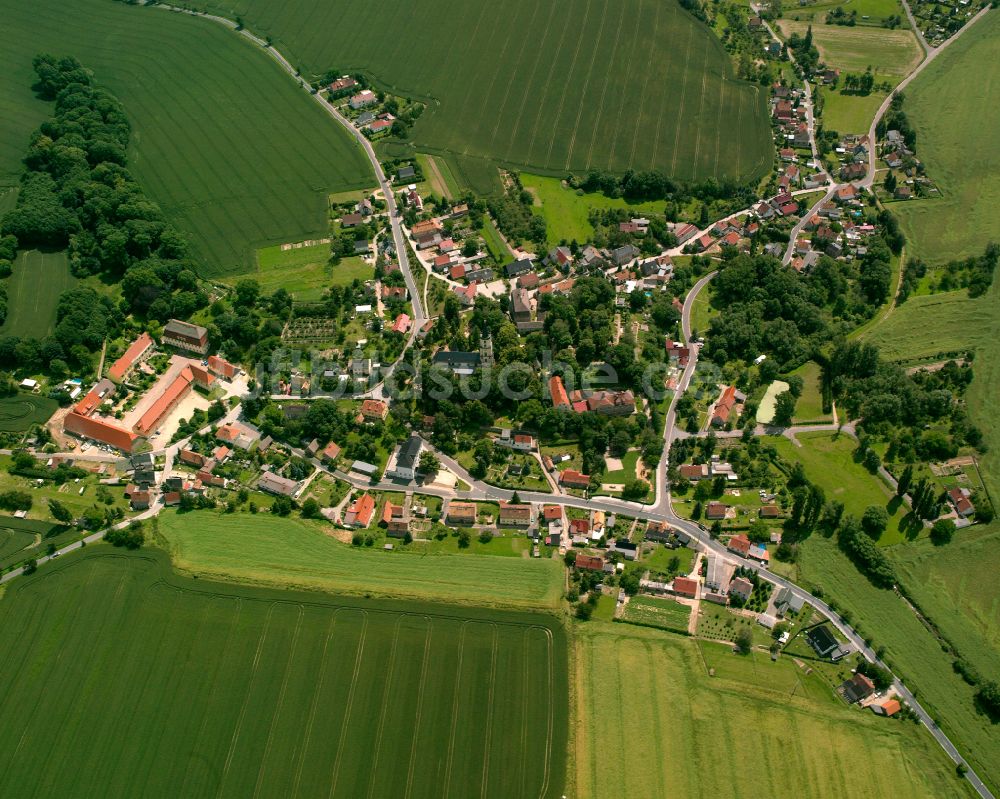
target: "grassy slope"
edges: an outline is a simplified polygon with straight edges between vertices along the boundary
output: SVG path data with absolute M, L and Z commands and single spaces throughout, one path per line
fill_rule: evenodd
M 551 616 L 481 611 L 420 603 L 385 603 L 214 584 L 173 576 L 162 552 L 122 555 L 101 544 L 46 568 L 30 579 L 19 580 L 0 604 L 0 625 L 19 642 L 0 658 L 0 709 L 7 720 L 0 730 L 0 750 L 11 753 L 0 776 L 0 793 L 6 796 L 199 797 L 294 796 L 323 797 L 467 795 L 506 796 L 514 784 L 522 795 L 557 797 L 562 793 L 566 719 L 565 633 Z
M 944 198 L 896 204 L 892 209 L 900 219 L 914 255 L 933 263 L 980 253 L 988 242 L 997 238 L 996 209 L 1000 201 L 1000 159 L 997 152 L 996 132 L 1000 127 L 1000 14 L 988 14 L 937 58 L 907 89 L 905 109 L 918 131 L 917 155 L 926 163 L 929 175 L 941 189 Z
M 360 257 L 343 258 L 337 266 L 329 265 L 330 245 L 316 245 L 293 250 L 281 251 L 280 244 L 257 251 L 255 256 L 257 263 L 256 269 L 227 277 L 225 282 L 234 284 L 244 278 L 256 279 L 264 293 L 270 293 L 280 287 L 284 288 L 298 300 L 319 300 L 329 286 L 348 284 L 356 278 L 362 280 L 373 279 L 374 268 L 365 263 Z
M 6 25 L 5 65 L 0 85 L 0 106 L 11 110 L 0 136 L 0 175 L 17 173 L 31 131 L 52 109 L 35 98 L 29 88 L 34 79 L 30 61 L 37 52 L 75 55 L 123 102 L 133 125 L 130 167 L 149 194 L 194 242 L 203 270 L 211 276 L 245 269 L 252 264 L 253 247 L 275 242 L 295 241 L 327 232 L 326 193 L 372 182 L 361 150 L 265 54 L 219 26 L 182 15 L 99 0 L 80 0 L 71 4 L 42 0 L 29 4 L 0 0 L 0 14 Z
M 824 129 L 835 131 L 842 135 L 851 133 L 862 134 L 868 131 L 871 121 L 885 97 L 884 93 L 874 92 L 868 96 L 846 95 L 837 92 L 823 91 L 824 103 L 822 115 Z
M 56 310 L 59 294 L 72 287 L 75 281 L 69 271 L 68 261 L 65 252 L 45 252 L 31 250 L 19 252 L 14 264 L 12 275 L 4 281 L 8 295 L 8 315 L 0 329 L 0 335 L 12 335 L 26 337 L 43 338 L 52 333 L 56 318 Z
M 576 628 L 576 683 L 580 696 L 574 752 L 578 798 L 671 796 L 681 799 L 721 796 L 874 796 L 907 798 L 967 795 L 929 735 L 908 724 L 878 719 L 869 713 L 846 708 L 818 676 L 807 676 L 787 657 L 773 664 L 764 652 L 744 658 L 732 654 L 728 647 L 694 641 L 658 631 L 594 622 Z M 615 752 L 613 764 L 606 759 L 610 750 Z M 715 677 L 708 677 L 708 666 L 715 669 Z
M 710 32 L 677 4 L 645 0 L 557 0 L 542 4 L 529 0 L 484 4 L 434 0 L 400 7 L 378 3 L 362 4 L 341 0 L 320 4 L 307 0 L 277 4 L 263 0 L 209 0 L 208 8 L 230 15 L 239 14 L 256 33 L 269 36 L 309 73 L 319 74 L 330 68 L 366 70 L 384 87 L 429 99 L 429 107 L 412 131 L 416 145 L 438 153 L 493 160 L 551 174 L 609 168 L 618 171 L 656 167 L 682 178 L 721 175 L 758 176 L 770 169 L 773 157 L 762 88 L 735 80 L 728 55 Z
M 467 603 L 547 607 L 556 607 L 562 591 L 562 565 L 556 561 L 467 555 L 418 555 L 353 548 L 326 535 L 319 526 L 291 518 L 283 519 L 267 515 L 241 515 L 238 521 L 210 512 L 179 514 L 171 512 L 159 516 L 159 533 L 164 537 L 177 567 L 190 573 L 228 577 L 270 585 Z
M 1000 783 L 1000 729 L 975 710 L 973 698 L 974 691 L 953 670 L 951 656 L 942 650 L 940 643 L 902 599 L 892 592 L 873 587 L 837 547 L 834 540 L 814 534 L 802 544 L 800 558 L 791 576 L 805 587 L 835 601 L 850 614 L 852 623 L 861 634 L 872 639 L 876 647 L 885 646 L 887 661 L 908 685 L 953 741 L 974 764 L 980 775 L 995 791 Z M 852 469 L 842 459 L 828 459 L 815 447 L 793 450 L 778 442 L 783 454 L 800 456 L 809 478 L 826 487 L 829 497 L 833 486 L 842 485 L 844 490 L 839 496 L 851 512 L 860 513 L 870 501 L 858 493 L 864 486 L 849 477 Z M 970 629 L 967 623 L 948 616 L 949 605 L 935 602 L 927 604 L 927 612 L 949 638 L 958 641 L 950 628 L 954 625 L 966 636 Z M 914 544 L 889 548 L 890 557 L 907 556 Z M 945 568 L 934 580 L 953 580 L 957 576 Z M 916 586 L 918 601 L 931 596 L 921 592 L 926 586 Z M 985 558 L 990 550 L 981 546 L 978 551 Z M 977 601 L 963 598 L 960 605 Z

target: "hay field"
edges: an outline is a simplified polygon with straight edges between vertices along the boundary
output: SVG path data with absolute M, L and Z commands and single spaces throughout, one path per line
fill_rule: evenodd
M 0 335 L 13 335 L 21 337 L 44 338 L 52 333 L 55 325 L 58 300 L 61 293 L 73 287 L 76 281 L 69 271 L 68 259 L 65 252 L 44 252 L 37 250 L 27 250 L 18 252 L 11 276 L 4 281 L 8 295 L 8 316 L 0 328 Z
M 870 65 L 877 77 L 899 80 L 906 76 L 922 60 L 923 52 L 914 33 L 906 28 L 890 29 L 861 26 L 853 27 L 812 23 L 813 39 L 822 59 L 828 66 L 852 73 L 862 73 Z M 787 37 L 794 33 L 804 35 L 810 23 L 784 19 L 778 22 L 783 35 Z

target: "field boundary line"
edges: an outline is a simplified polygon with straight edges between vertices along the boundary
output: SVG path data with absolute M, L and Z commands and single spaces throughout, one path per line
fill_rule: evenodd
M 498 627 L 492 624 L 493 634 L 487 712 L 485 723 L 486 733 L 484 745 L 484 753 L 480 796 L 485 799 L 487 795 L 489 766 L 490 762 L 490 749 L 492 737 L 492 726 L 495 690 L 497 656 L 498 652 Z
M 524 85 L 527 90 L 533 85 L 536 72 L 543 55 L 546 51 L 545 46 L 549 36 L 556 7 L 556 3 L 550 3 L 550 11 L 546 26 L 545 32 L 539 45 L 537 55 L 530 74 Z M 510 160 L 510 154 L 518 135 L 529 93 L 526 89 L 522 94 L 521 102 L 516 120 L 511 130 L 507 151 L 505 159 Z
M 613 162 L 618 138 L 618 133 L 624 113 L 626 96 L 624 92 L 621 92 L 621 98 L 619 104 L 618 111 L 615 117 L 614 133 L 611 137 L 611 144 L 608 155 L 607 168 L 610 169 Z M 625 68 L 622 73 L 623 83 L 627 86 L 630 81 L 633 59 L 635 48 L 629 48 Z M 635 15 L 636 20 L 636 24 L 631 41 L 635 41 L 638 36 L 643 14 L 643 10 L 641 6 Z
M 546 163 L 550 163 L 552 150 L 556 137 L 555 133 L 565 104 L 566 91 L 562 91 L 560 99 L 559 107 L 555 114 L 550 117 L 552 121 L 551 128 L 551 134 L 549 138 L 549 145 L 545 160 Z M 573 57 L 566 75 L 572 75 L 574 72 L 580 49 L 583 40 L 583 36 L 578 36 L 576 46 Z M 584 30 L 586 26 L 593 0 L 587 0 L 587 5 L 584 17 L 577 30 Z M 540 109 L 544 108 L 544 104 L 540 104 Z M 533 146 L 534 136 L 531 142 Z
M 675 119 L 675 137 L 673 151 L 671 161 L 671 172 L 675 170 L 677 149 L 679 141 L 681 113 L 683 109 L 683 99 L 686 88 L 686 82 L 683 82 L 682 94 L 682 98 L 678 115 Z M 689 35 L 686 43 L 684 63 L 680 73 L 682 77 L 686 75 L 690 57 L 694 29 L 692 25 L 689 29 Z M 657 126 L 656 135 L 653 142 L 653 153 L 650 164 L 651 169 L 655 168 L 656 155 L 658 150 L 660 135 L 660 127 L 662 123 L 663 108 L 658 119 Z
M 547 728 L 542 786 L 539 795 L 540 799 L 544 799 L 548 791 L 550 779 L 550 765 L 554 733 L 554 680 L 555 682 L 553 663 L 553 635 L 551 630 L 543 627 L 545 634 L 547 651 L 548 655 L 546 659 L 548 688 L 547 693 L 548 698 L 547 711 Z
M 400 628 L 405 615 L 401 614 L 396 621 L 390 653 L 386 670 L 386 675 L 377 730 L 371 766 L 371 775 L 369 781 L 368 796 L 373 798 L 378 771 L 378 764 L 382 740 L 384 733 L 386 716 L 388 711 L 388 706 L 393 680 L 393 671 L 395 664 L 398 646 L 398 640 Z
M 598 124 L 604 117 L 603 111 L 609 80 L 611 76 L 606 72 L 602 87 L 600 99 L 596 107 L 596 113 L 584 168 L 588 170 L 590 169 L 594 144 L 597 137 L 598 129 Z M 617 51 L 625 13 L 626 4 L 622 4 L 622 8 L 621 13 L 616 31 L 615 40 L 611 50 L 612 54 Z M 576 137 L 576 130 L 574 130 L 574 142 Z M 570 153 L 572 150 L 572 144 L 571 142 Z M 583 96 L 586 97 L 586 89 Z
M 328 796 L 332 798 L 335 793 L 339 776 L 339 770 L 347 732 L 350 721 L 350 716 L 356 691 L 358 676 L 362 659 L 367 632 L 368 622 L 368 614 L 367 610 L 362 609 L 363 621 L 362 630 L 359 639 L 352 678 L 338 742 L 337 752 L 334 764 L 331 786 Z
M 503 112 L 510 95 L 510 90 L 515 81 L 511 80 L 507 84 L 502 100 L 496 108 L 497 119 L 490 138 L 489 151 L 494 151 L 494 144 L 502 121 L 504 117 Z M 529 29 L 533 30 L 535 19 L 539 9 L 540 1 L 536 0 L 529 25 Z M 522 36 L 521 44 L 516 63 L 520 64 L 527 42 L 527 36 Z M 526 87 L 529 84 L 522 84 Z M 550 7 L 554 8 L 554 4 Z
M 219 793 L 221 794 L 230 768 L 255 682 L 263 648 L 270 627 L 274 604 L 269 607 L 265 622 L 258 641 L 257 647 L 251 668 L 251 675 L 233 734 L 230 743 L 219 784 Z
M 562 51 L 569 25 L 561 25 L 562 29 L 557 48 L 550 58 L 548 75 L 544 84 L 544 88 L 540 102 L 536 106 L 537 109 L 534 123 L 531 130 L 531 137 L 528 142 L 528 145 L 525 151 L 526 155 L 525 162 L 529 160 L 533 151 L 534 145 L 538 130 L 539 123 L 542 117 L 546 101 L 552 81 L 552 78 L 559 55 Z
M 461 626 L 459 649 L 459 658 L 456 671 L 455 687 L 453 693 L 452 720 L 449 735 L 449 745 L 447 754 L 443 796 L 447 799 L 450 792 L 450 780 L 453 762 L 455 739 L 459 705 L 459 699 L 461 684 L 466 632 L 470 620 L 466 620 Z
M 722 125 L 723 109 L 725 105 L 726 85 L 727 78 L 724 75 L 719 82 L 719 103 L 717 115 L 717 119 L 715 141 L 715 151 L 713 165 L 713 174 L 718 174 L 718 170 L 720 151 L 722 136 Z M 742 105 L 742 96 L 740 102 Z
M 574 124 L 572 128 L 572 134 L 568 143 L 564 168 L 568 171 L 572 160 L 572 156 L 584 107 L 587 105 L 588 91 L 601 38 L 605 29 L 606 13 L 611 0 L 605 0 L 600 22 L 598 28 L 600 33 L 598 38 L 591 50 L 591 58 L 583 85 L 583 89 Z M 615 50 L 621 29 L 622 16 L 624 15 L 625 3 L 621 4 L 622 12 L 616 32 L 615 43 L 611 49 L 611 53 Z M 605 72 L 604 86 L 606 90 L 608 76 Z M 595 132 L 597 126 L 595 117 L 594 128 Z
M 527 765 L 528 703 L 528 693 L 527 688 L 530 684 L 530 665 L 529 650 L 530 642 L 529 638 L 530 628 L 522 632 L 523 645 L 522 662 L 522 677 L 525 688 L 522 694 L 521 707 L 521 714 L 520 749 L 521 757 L 520 788 L 519 795 L 524 797 L 526 786 Z
M 412 791 L 413 776 L 415 768 L 419 726 L 422 720 L 423 704 L 427 672 L 429 663 L 433 628 L 432 617 L 424 615 L 424 619 L 427 623 L 427 631 L 425 639 L 416 709 L 407 775 L 406 791 L 403 799 L 409 799 Z
M 702 74 L 701 91 L 700 91 L 698 112 L 696 118 L 700 119 L 704 103 L 706 86 L 708 74 L 704 68 L 707 61 L 708 51 L 706 47 L 705 54 L 705 58 L 702 64 Z M 697 174 L 699 160 L 701 147 L 701 136 L 696 134 L 695 139 L 696 144 L 694 154 L 692 158 L 692 175 Z
M 272 715 L 268 730 L 268 736 L 264 751 L 260 759 L 260 764 L 258 776 L 253 795 L 255 798 L 259 795 L 265 772 L 267 758 L 271 748 L 274 736 L 274 729 L 282 709 L 289 679 L 289 675 L 293 668 L 295 654 L 299 639 L 302 623 L 305 613 L 304 608 L 300 605 L 298 609 L 298 615 L 286 664 L 276 706 Z
M 642 641 L 648 663 L 652 666 L 647 671 L 649 678 L 649 699 L 653 708 L 659 709 L 659 694 L 656 682 L 656 669 L 652 668 L 655 664 L 655 659 L 651 643 L 648 639 Z M 652 733 L 656 751 L 663 751 L 663 734 L 660 713 L 653 712 Z M 669 791 L 667 790 L 662 758 L 657 758 L 656 778 L 659 785 L 659 796 L 669 796 Z
M 645 73 L 642 92 L 641 91 L 638 110 L 634 116 L 634 126 L 632 144 L 632 148 L 629 155 L 628 168 L 631 169 L 633 165 L 635 157 L 635 153 L 641 127 L 643 109 L 647 95 L 648 84 L 651 70 L 647 69 Z M 655 52 L 655 45 L 658 38 L 659 24 L 659 20 L 662 4 L 657 4 L 654 16 L 653 34 L 650 45 L 651 53 Z
M 687 90 L 687 80 L 682 80 L 682 85 L 681 96 L 677 106 L 674 144 L 672 150 L 670 173 L 676 175 L 676 170 L 677 158 L 682 130 L 681 120 L 683 120 L 685 110 Z M 690 56 L 689 50 L 686 54 L 684 66 L 682 73 L 682 78 L 686 77 Z

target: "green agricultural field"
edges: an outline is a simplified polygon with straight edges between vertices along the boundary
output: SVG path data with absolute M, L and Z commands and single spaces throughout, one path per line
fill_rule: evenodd
M 842 94 L 838 92 L 823 91 L 824 103 L 822 113 L 822 122 L 824 129 L 835 131 L 842 135 L 851 133 L 862 134 L 868 131 L 874 116 L 886 95 L 878 91 L 866 96 Z
M 647 202 L 631 204 L 621 198 L 611 198 L 599 193 L 580 194 L 565 185 L 563 179 L 522 173 L 520 177 L 522 184 L 535 198 L 535 211 L 546 220 L 548 241 L 553 246 L 563 240 L 568 241 L 586 242 L 592 238 L 595 230 L 588 220 L 591 209 L 608 209 L 617 208 L 628 209 L 637 216 L 662 216 L 665 206 L 664 202 Z
M 24 432 L 30 429 L 33 425 L 45 423 L 59 407 L 57 401 L 50 398 L 36 395 L 19 393 L 13 396 L 0 398 L 0 432 Z
M 261 249 L 256 252 L 256 270 L 226 278 L 226 282 L 234 284 L 243 278 L 251 278 L 257 281 L 265 295 L 283 287 L 296 299 L 302 301 L 319 300 L 329 286 L 348 284 L 355 279 L 368 280 L 374 276 L 374 268 L 358 257 L 343 258 L 336 267 L 329 263 L 330 247 L 327 243 L 286 250 L 282 250 L 280 244 Z
M 200 576 L 231 578 L 265 585 L 487 605 L 555 608 L 559 604 L 563 583 L 563 564 L 550 559 L 529 559 L 461 554 L 424 555 L 357 548 L 341 543 L 325 532 L 330 527 L 293 518 L 278 518 L 268 515 L 240 515 L 236 524 L 232 517 L 210 512 L 181 513 L 168 512 L 158 516 L 158 530 L 179 569 Z
M 955 41 L 906 89 L 905 112 L 918 131 L 917 153 L 943 196 L 938 199 L 896 203 L 893 207 L 908 239 L 908 251 L 932 264 L 981 253 L 988 242 L 997 240 L 996 209 L 1000 203 L 1000 166 L 995 133 L 1000 127 L 1000 15 L 989 14 Z
M 315 797 L 562 796 L 566 739 L 566 647 L 564 630 L 552 616 L 481 611 L 420 603 L 394 603 L 247 588 L 176 577 L 161 553 L 122 555 L 101 544 L 46 568 L 10 587 L 0 606 L 0 625 L 17 644 L 0 659 L 0 709 L 7 720 L 0 730 L 0 750 L 8 753 L 0 777 L 0 793 L 7 796 L 200 797 Z
M 36 100 L 29 87 L 35 81 L 30 59 L 39 52 L 74 55 L 95 72 L 97 80 L 121 99 L 133 125 L 129 166 L 150 196 L 192 241 L 203 274 L 215 276 L 245 271 L 253 266 L 253 250 L 266 244 L 297 241 L 327 234 L 327 195 L 333 191 L 369 185 L 372 180 L 366 158 L 345 132 L 263 52 L 222 26 L 176 13 L 97 0 L 80 0 L 71 4 L 42 0 L 28 5 L 11 0 L 0 0 L 0 11 L 6 33 L 5 68 L 0 84 L 0 107 L 5 108 L 5 124 L 0 135 L 0 175 L 17 173 L 32 130 L 51 113 L 51 104 Z
M 853 73 L 863 73 L 870 65 L 878 79 L 888 79 L 896 83 L 907 75 L 922 60 L 923 51 L 914 33 L 909 28 L 890 29 L 861 26 L 855 27 L 819 24 L 812 24 L 813 40 L 823 61 L 830 67 Z M 793 32 L 803 36 L 810 24 L 805 22 L 782 19 L 779 24 L 784 35 L 789 37 Z
M 405 6 L 337 0 L 323 4 L 302 0 L 280 4 L 259 0 L 209 0 L 202 5 L 218 13 L 241 17 L 255 34 L 272 36 L 276 45 L 309 74 L 319 75 L 332 67 L 343 71 L 363 70 L 381 87 L 429 102 L 411 133 L 417 148 L 447 157 L 459 182 L 474 186 L 488 175 L 491 162 L 555 176 L 592 169 L 658 169 L 681 178 L 731 177 L 758 178 L 771 169 L 773 150 L 765 106 L 766 89 L 735 80 L 730 57 L 710 31 L 677 4 L 645 0 L 553 0 L 544 4 L 528 0 L 461 4 L 440 0 Z M 481 172 L 470 181 L 463 174 Z
M 44 338 L 52 333 L 55 325 L 58 300 L 61 293 L 73 287 L 75 281 L 70 272 L 65 252 L 44 252 L 36 250 L 20 251 L 15 260 L 11 276 L 4 281 L 8 295 L 8 314 L 0 329 L 0 335 L 11 335 L 23 337 Z
M 576 627 L 575 680 L 580 697 L 574 726 L 575 786 L 567 795 L 588 799 L 616 796 L 697 799 L 720 796 L 874 796 L 907 799 L 969 795 L 950 763 L 927 733 L 910 724 L 889 721 L 844 705 L 816 672 L 809 676 L 788 657 L 773 663 L 765 652 L 739 657 L 726 646 L 699 642 L 672 634 L 628 625 L 593 622 Z M 615 750 L 614 767 L 606 760 L 609 746 Z
M 58 547 L 70 542 L 81 535 L 77 529 L 49 521 L 0 515 L 0 570 L 4 570 L 40 552 L 34 548 L 43 545 L 54 544 Z
M 819 0 L 812 2 L 807 1 L 803 4 L 799 4 L 794 8 L 786 9 L 785 14 L 793 20 L 823 22 L 827 13 L 840 6 L 846 12 L 856 11 L 858 25 L 880 26 L 883 21 L 893 16 L 900 16 L 906 24 L 904 12 L 898 0 Z
M 668 630 L 681 633 L 687 633 L 691 611 L 690 607 L 670 599 L 660 599 L 644 596 L 635 596 L 627 603 L 622 619 L 629 623 Z

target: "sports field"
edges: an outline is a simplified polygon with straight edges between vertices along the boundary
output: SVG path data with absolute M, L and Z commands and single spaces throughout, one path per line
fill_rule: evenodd
M 665 204 L 661 202 L 647 202 L 631 204 L 620 198 L 611 198 L 599 193 L 579 194 L 574 190 L 563 185 L 563 179 L 522 173 L 520 177 L 522 185 L 535 197 L 535 212 L 545 218 L 549 243 L 555 245 L 564 240 L 582 243 L 590 240 L 595 231 L 588 218 L 591 209 L 609 209 L 613 208 L 628 209 L 637 216 L 662 216 Z
M 36 424 L 42 424 L 48 420 L 59 406 L 57 401 L 45 396 L 20 393 L 12 396 L 0 398 L 0 432 L 25 432 Z
M 878 79 L 887 79 L 896 82 L 906 76 L 922 59 L 923 51 L 914 33 L 909 28 L 889 29 L 860 26 L 855 27 L 819 24 L 812 24 L 813 39 L 822 59 L 828 66 L 847 72 L 861 74 L 870 66 Z M 793 33 L 804 35 L 810 23 L 782 19 L 779 24 L 784 35 L 789 36 Z
M 566 656 L 563 630 L 552 616 L 481 611 L 420 603 L 389 603 L 227 586 L 173 576 L 162 553 L 121 555 L 100 544 L 12 585 L 0 606 L 0 624 L 13 642 L 0 657 L 1 750 L 0 793 L 7 796 L 214 797 L 562 796 L 566 731 Z
M 223 27 L 176 13 L 97 0 L 19 2 L 0 0 L 6 42 L 0 96 L 6 123 L 0 130 L 0 174 L 18 173 L 30 133 L 51 111 L 52 105 L 35 100 L 30 88 L 35 78 L 30 61 L 39 51 L 74 55 L 95 72 L 96 79 L 122 100 L 133 127 L 129 166 L 148 194 L 195 244 L 202 273 L 215 277 L 252 268 L 254 249 L 267 244 L 327 235 L 326 196 L 331 192 L 370 184 L 369 168 L 359 148 L 265 53 Z
M 766 652 L 739 657 L 729 647 L 628 625 L 593 622 L 575 628 L 575 679 L 581 698 L 575 723 L 575 797 L 675 797 L 679 799 L 736 796 L 800 797 L 873 796 L 907 799 L 969 795 L 929 735 L 910 724 L 875 718 L 870 712 L 851 709 L 833 695 L 832 687 L 816 674 L 808 675 L 787 656 L 774 663 Z
M 562 561 L 463 554 L 423 555 L 349 547 L 326 534 L 327 525 L 290 518 L 278 518 L 268 514 L 229 516 L 204 511 L 184 514 L 165 512 L 158 517 L 158 528 L 178 568 L 192 574 L 238 579 L 266 585 L 486 605 L 556 608 L 564 585 Z
M 269 294 L 280 288 L 286 289 L 295 299 L 303 301 L 319 300 L 329 286 L 348 284 L 355 279 L 368 280 L 374 278 L 374 268 L 365 263 L 360 257 L 343 258 L 337 266 L 329 265 L 330 245 L 324 244 L 282 251 L 280 244 L 258 250 L 255 255 L 257 269 L 227 277 L 225 282 L 234 284 L 245 277 L 257 280 L 264 294 Z
M 14 335 L 23 337 L 44 338 L 52 333 L 56 319 L 56 310 L 60 294 L 73 287 L 75 280 L 69 270 L 68 261 L 65 252 L 44 252 L 36 250 L 19 251 L 14 263 L 12 275 L 5 280 L 8 296 L 8 315 L 0 329 L 0 335 Z
M 676 3 L 653 0 L 506 0 L 496 3 L 459 3 L 437 0 L 405 5 L 303 0 L 277 4 L 263 0 L 207 0 L 208 9 L 231 17 L 238 14 L 257 35 L 270 35 L 290 60 L 317 76 L 332 67 L 344 71 L 365 70 L 381 87 L 428 100 L 428 107 L 411 132 L 417 147 L 438 155 L 485 159 L 550 175 L 593 169 L 658 169 L 681 178 L 759 177 L 772 168 L 773 150 L 765 106 L 766 90 L 735 80 L 730 59 L 718 39 Z
M 996 132 L 1000 127 L 1000 15 L 988 14 L 953 43 L 906 89 L 905 111 L 918 132 L 917 152 L 943 196 L 939 199 L 897 203 L 892 206 L 908 239 L 908 251 L 933 265 L 955 258 L 981 254 L 987 243 L 997 240 L 996 209 L 1000 203 L 1000 154 L 997 150 Z

